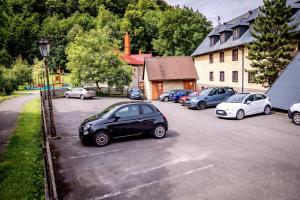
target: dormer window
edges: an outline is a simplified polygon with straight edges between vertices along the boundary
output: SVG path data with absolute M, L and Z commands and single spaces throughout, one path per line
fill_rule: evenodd
M 210 36 L 210 45 L 211 47 L 215 45 L 219 40 L 220 36 L 214 35 L 215 36 Z
M 234 28 L 233 31 L 233 40 L 239 39 L 240 37 L 240 28 L 238 27 L 236 28 Z
M 220 39 L 221 44 L 226 42 L 225 32 L 223 32 L 222 34 L 221 32 Z

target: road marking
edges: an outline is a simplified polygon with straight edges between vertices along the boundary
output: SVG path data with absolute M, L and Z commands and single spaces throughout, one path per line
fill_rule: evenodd
M 170 162 L 162 164 L 162 165 L 157 166 L 146 169 L 142 171 L 139 171 L 133 172 L 126 176 L 124 179 L 128 178 L 129 176 L 141 174 L 147 173 L 151 171 L 157 170 L 157 169 L 169 167 L 173 165 L 175 165 L 179 163 L 189 162 L 194 161 L 199 161 L 204 159 L 208 157 L 209 156 L 205 153 L 200 156 L 195 158 L 179 158 Z
M 78 156 L 71 157 L 67 159 L 62 159 L 64 160 L 68 160 L 82 158 L 94 156 L 99 155 L 110 153 L 120 151 L 118 150 L 110 150 L 112 151 L 108 151 L 96 153 L 89 154 Z
M 155 181 L 139 185 L 135 187 L 134 187 L 121 191 L 114 192 L 103 195 L 99 197 L 96 197 L 95 200 L 100 200 L 116 196 L 137 190 L 162 182 L 172 179 L 180 178 L 181 177 L 192 174 L 198 172 L 214 167 L 214 165 L 210 165 L 203 167 L 194 169 L 183 173 L 178 175 L 168 177 L 160 179 L 160 180 Z

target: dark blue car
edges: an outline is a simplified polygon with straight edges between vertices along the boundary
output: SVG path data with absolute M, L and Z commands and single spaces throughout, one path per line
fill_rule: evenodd
M 229 98 L 231 96 L 235 94 L 235 91 L 232 89 L 234 88 L 224 87 L 215 87 L 211 88 L 207 88 L 201 91 L 200 94 L 197 98 L 191 99 L 191 101 L 189 105 L 188 106 L 189 108 L 201 110 L 205 109 L 207 107 L 213 107 L 223 102 Z
M 180 97 L 189 95 L 194 91 L 190 90 L 183 90 L 175 94 L 174 98 L 174 102 L 177 103 L 179 102 L 180 98 Z
M 169 101 L 174 101 L 175 97 L 175 95 L 179 92 L 184 91 L 182 90 L 171 90 L 169 91 L 164 93 L 160 95 L 159 100 L 162 101 L 168 102 Z

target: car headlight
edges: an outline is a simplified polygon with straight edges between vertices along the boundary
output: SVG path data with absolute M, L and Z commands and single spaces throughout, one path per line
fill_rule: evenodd
M 85 135 L 89 134 L 89 129 L 90 131 L 91 126 L 92 125 L 88 124 L 84 126 L 84 130 L 83 134 Z

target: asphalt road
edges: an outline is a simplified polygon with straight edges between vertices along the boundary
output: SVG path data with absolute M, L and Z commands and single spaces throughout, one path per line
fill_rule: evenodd
M 291 123 L 285 114 L 276 113 L 269 116 L 259 115 L 247 118 L 242 121 L 217 119 L 214 115 L 214 109 L 209 109 L 202 111 L 191 110 L 174 103 L 153 102 L 166 115 L 169 121 L 170 129 L 166 138 L 158 140 L 147 137 L 118 140 L 103 148 L 82 145 L 78 137 L 77 129 L 81 121 L 103 109 L 110 104 L 124 100 L 113 98 L 100 98 L 92 100 L 64 99 L 54 99 L 57 130 L 63 135 L 61 140 L 52 140 L 52 144 L 59 195 L 61 199 L 112 199 L 163 200 L 167 199 L 194 200 L 204 199 L 215 200 L 236 200 L 265 199 L 280 200 L 284 199 L 295 200 L 300 198 L 300 128 Z
M 38 94 L 27 94 L 29 95 L 22 96 L 7 100 L 1 103 L 0 104 L 0 155 L 4 150 L 6 145 L 7 145 L 12 132 L 14 131 L 17 120 L 20 112 L 24 104 L 29 101 L 33 99 L 38 97 Z

